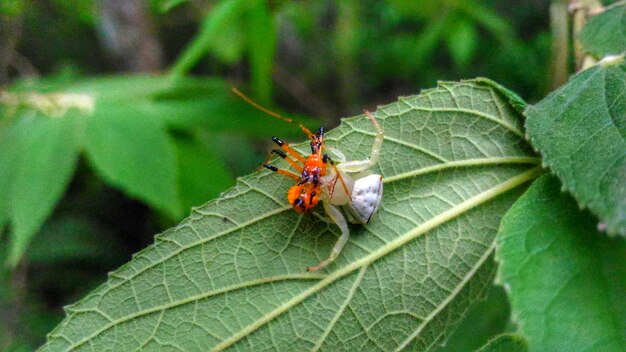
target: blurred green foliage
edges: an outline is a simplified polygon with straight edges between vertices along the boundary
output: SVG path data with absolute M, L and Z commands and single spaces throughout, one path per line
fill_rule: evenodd
M 436 81 L 486 76 L 510 88 L 532 102 L 545 95 L 550 43 L 547 2 L 514 1 L 510 3 L 472 0 L 300 1 L 223 0 L 219 1 L 149 0 L 145 15 L 162 50 L 165 64 L 157 74 L 129 73 L 115 62 L 103 40 L 114 23 L 105 18 L 99 2 L 87 0 L 0 0 L 2 56 L 15 54 L 16 62 L 1 66 L 0 133 L 0 233 L 3 264 L 7 257 L 14 269 L 1 271 L 0 313 L 11 318 L 0 329 L 0 347 L 29 350 L 43 342 L 45 333 L 62 318 L 61 306 L 77 299 L 104 279 L 104 273 L 126 262 L 131 254 L 152 241 L 152 235 L 180 220 L 191 208 L 217 196 L 234 182 L 235 177 L 249 172 L 262 161 L 272 134 L 297 141 L 303 138 L 298 128 L 262 114 L 230 93 L 230 85 L 245 86 L 253 98 L 270 107 L 274 102 L 294 112 L 309 128 L 336 123 L 340 118 L 434 85 Z M 491 327 L 493 334 L 504 331 L 502 327 Z M 506 320 L 495 313 L 495 321 Z

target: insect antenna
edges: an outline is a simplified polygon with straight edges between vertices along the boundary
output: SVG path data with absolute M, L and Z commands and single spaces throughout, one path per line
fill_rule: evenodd
M 276 118 L 281 119 L 287 122 L 297 125 L 303 132 L 307 134 L 310 139 L 314 140 L 317 136 L 310 131 L 310 130 L 300 123 L 295 122 L 291 118 L 283 116 L 264 107 L 260 105 L 247 96 L 236 88 L 232 86 L 232 91 L 242 99 L 252 106 L 265 113 Z

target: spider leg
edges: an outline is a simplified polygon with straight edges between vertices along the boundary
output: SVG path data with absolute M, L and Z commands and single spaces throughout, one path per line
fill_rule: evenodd
M 332 184 L 332 188 L 329 187 L 330 191 L 330 198 L 332 199 L 334 192 L 337 180 L 339 180 L 344 190 L 350 201 L 351 201 L 351 197 L 350 192 L 340 172 L 332 159 L 326 153 L 323 158 L 324 162 L 329 162 L 334 171 L 336 175 L 336 177 Z
M 347 242 L 349 238 L 349 231 L 347 223 L 344 217 L 338 208 L 332 205 L 328 202 L 323 202 L 324 208 L 327 214 L 340 229 L 341 231 L 341 235 L 335 244 L 328 258 L 314 266 L 307 267 L 307 271 L 310 272 L 316 271 L 324 268 L 335 260 L 340 253 L 344 246 Z
M 342 163 L 347 161 L 347 159 L 344 153 L 339 150 L 339 149 L 331 147 L 326 147 L 326 151 L 327 150 L 334 154 L 339 162 Z
M 343 163 L 338 166 L 341 171 L 353 173 L 360 172 L 364 171 L 374 166 L 378 163 L 380 157 L 380 153 L 382 146 L 384 138 L 384 134 L 382 128 L 374 116 L 368 111 L 364 111 L 365 114 L 370 120 L 376 129 L 376 135 L 372 147 L 369 158 L 364 160 L 350 161 Z

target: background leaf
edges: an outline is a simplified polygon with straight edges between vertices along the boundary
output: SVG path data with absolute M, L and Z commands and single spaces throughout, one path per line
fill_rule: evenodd
M 470 81 L 459 83 L 441 83 L 439 87 L 380 108 L 376 114 L 387 134 L 380 167 L 386 183 L 382 208 L 367 226 L 352 226 L 352 237 L 339 258 L 323 273 L 305 274 L 305 267 L 326 257 L 337 236 L 336 226 L 293 212 L 284 197 L 292 181 L 264 171 L 240 179 L 234 188 L 199 209 L 176 227 L 158 236 L 154 245 L 137 254 L 131 262 L 111 274 L 109 281 L 79 302 L 67 308 L 68 317 L 50 334 L 43 351 L 83 348 L 125 350 L 162 348 L 166 346 L 189 350 L 220 350 L 230 346 L 244 350 L 358 349 L 397 349 L 424 350 L 441 343 L 462 317 L 470 303 L 486 295 L 494 270 L 491 259 L 500 218 L 520 193 L 523 185 L 538 175 L 537 161 L 523 138 L 521 116 L 498 91 L 481 82 Z M 364 116 L 343 120 L 342 125 L 328 134 L 328 145 L 342 149 L 350 159 L 365 158 L 369 152 L 374 136 L 372 125 Z M 306 143 L 297 147 L 306 152 Z
M 626 243 L 620 238 L 611 239 L 598 233 L 595 228 L 594 219 L 586 212 L 581 212 L 569 195 L 560 192 L 559 182 L 552 176 L 543 176 L 519 199 L 503 219 L 499 236 L 496 258 L 499 262 L 498 277 L 508 290 L 514 318 L 518 323 L 520 332 L 527 338 L 530 351 L 620 351 L 626 349 L 626 308 L 623 303 L 623 295 L 626 290 Z
M 172 217 L 179 218 L 184 208 L 191 204 L 199 204 L 217 195 L 217 188 L 223 189 L 231 184 L 223 166 L 225 158 L 221 153 L 205 156 L 199 155 L 199 148 L 191 158 L 201 158 L 206 165 L 195 167 L 185 160 L 184 170 L 179 168 L 169 128 L 186 135 L 208 132 L 214 137 L 219 133 L 233 133 L 250 137 L 262 136 L 266 138 L 274 133 L 285 137 L 302 135 L 298 127 L 268 116 L 241 101 L 231 90 L 231 86 L 224 79 L 206 78 L 183 78 L 173 79 L 155 76 L 114 76 L 91 79 L 52 79 L 36 81 L 23 81 L 13 87 L 12 91 L 25 97 L 34 92 L 43 93 L 73 93 L 94 101 L 93 111 L 79 119 L 80 123 L 70 126 L 78 136 L 86 133 L 86 152 L 93 164 L 109 183 L 167 213 Z M 3 219 L 9 216 L 8 203 L 16 160 L 24 160 L 24 152 L 20 151 L 15 137 L 11 137 L 14 123 L 35 112 L 31 106 L 24 106 L 19 116 L 3 121 L 7 128 L 5 140 L 6 145 L 0 153 L 0 165 L 6 165 L 0 172 L 0 195 L 5 195 L 0 202 L 0 214 Z M 212 172 L 213 180 L 205 180 L 203 191 L 196 187 L 194 191 L 181 189 L 186 192 L 183 199 L 179 199 L 179 186 L 201 186 L 191 179 L 199 175 L 191 174 L 203 168 L 203 177 L 208 176 L 207 172 Z M 186 179 L 180 185 L 176 178 L 177 173 Z M 308 118 L 298 118 L 298 121 L 309 122 Z M 29 135 L 28 126 L 21 128 Z M 211 153 L 204 146 L 202 152 Z M 210 164 L 216 167 L 209 171 Z M 228 115 L 228 123 L 223 122 Z M 143 177 L 150 178 L 145 183 Z
M 156 8 L 160 13 L 166 13 L 176 8 L 181 5 L 186 3 L 190 1 L 188 0 L 150 0 L 151 6 L 152 6 Z
M 10 17 L 18 16 L 22 14 L 27 6 L 26 0 L 5 0 L 0 3 L 0 14 Z
M 532 145 L 539 150 L 544 157 L 543 161 L 554 172 L 582 206 L 588 206 L 592 212 L 598 216 L 602 223 L 601 228 L 606 227 L 609 233 L 618 233 L 626 237 L 626 155 L 626 99 L 626 64 L 606 67 L 596 66 L 577 75 L 565 85 L 534 106 L 530 106 L 526 112 L 527 119 L 526 126 Z
M 526 342 L 522 336 L 513 334 L 505 334 L 499 336 L 491 341 L 476 352 L 524 352 L 528 350 Z
M 178 193 L 176 151 L 172 141 L 163 127 L 155 121 L 139 116 L 123 116 L 124 108 L 119 113 L 107 114 L 99 114 L 88 117 L 86 125 L 86 153 L 91 163 L 105 181 L 122 189 L 130 195 L 138 198 L 167 213 L 174 218 L 180 217 L 182 211 Z M 109 111 L 115 109 L 110 106 Z
M 3 224 L 8 222 L 11 214 L 11 195 L 17 169 L 15 166 L 19 164 L 25 147 L 24 140 L 30 124 L 22 120 L 17 123 L 8 125 L 1 130 L 0 135 L 0 220 L 4 220 Z
M 505 332 L 509 324 L 510 309 L 506 293 L 502 287 L 493 285 L 490 289 L 486 300 L 475 303 L 468 312 L 461 322 L 456 330 L 445 343 L 445 346 L 440 347 L 437 351 L 444 352 L 474 351 L 484 345 L 495 336 Z
M 178 138 L 175 143 L 177 153 L 179 176 L 179 187 L 181 200 L 183 209 L 190 209 L 194 206 L 200 205 L 210 199 L 216 198 L 223 190 L 233 185 L 233 178 L 226 169 L 221 159 L 215 156 L 214 153 L 195 140 L 189 140 Z
M 141 75 L 133 76 L 120 75 L 58 82 L 51 80 L 43 80 L 36 82 L 25 81 L 15 86 L 15 91 L 64 92 L 87 95 L 95 98 L 96 108 L 93 113 L 97 115 L 101 114 L 105 116 L 116 115 L 127 118 L 142 118 L 155 120 L 177 130 L 187 130 L 198 127 L 215 132 L 232 132 L 248 136 L 265 138 L 272 133 L 283 136 L 300 136 L 301 132 L 298 127 L 268 116 L 247 104 L 243 104 L 241 99 L 231 92 L 232 85 L 224 79 L 213 77 L 204 77 L 200 78 L 184 77 L 173 79 L 169 77 Z M 319 123 L 319 121 L 301 116 L 295 116 L 300 123 Z M 280 113 L 284 113 L 280 109 L 276 109 Z M 227 117 L 229 123 L 224 123 Z
M 58 218 L 53 218 L 38 234 L 37 238 L 28 249 L 28 262 L 32 265 L 43 265 L 60 262 L 84 261 L 82 262 L 95 261 L 108 263 L 116 262 L 110 258 L 117 259 L 124 256 L 119 248 L 109 240 L 105 229 L 99 228 L 97 224 L 83 217 L 69 215 Z M 71 280 L 66 277 L 66 282 Z
M 22 140 L 16 141 L 16 145 L 3 145 L 7 148 L 16 148 L 18 158 L 10 168 L 14 170 L 13 179 L 5 181 L 11 183 L 10 193 L 11 201 L 9 213 L 12 224 L 11 239 L 11 246 L 8 256 L 8 263 L 13 266 L 17 264 L 32 237 L 40 228 L 64 193 L 74 171 L 78 157 L 80 145 L 78 132 L 75 126 L 75 116 L 66 116 L 59 118 L 51 118 L 31 115 L 28 119 L 20 122 L 25 130 L 21 131 Z
M 580 39 L 586 51 L 590 52 L 600 58 L 607 55 L 614 55 L 622 53 L 626 50 L 626 5 L 621 5 L 615 6 L 596 16 L 591 17 L 582 30 L 580 34 Z
M 475 52 L 477 41 L 477 30 L 471 22 L 464 20 L 458 20 L 450 30 L 449 34 L 446 38 L 448 48 L 456 65 L 465 69 L 470 62 Z
M 219 42 L 221 30 L 229 27 L 229 23 L 233 21 L 237 22 L 237 19 L 245 9 L 246 5 L 246 1 L 242 0 L 223 0 L 218 3 L 211 9 L 209 14 L 204 18 L 199 32 L 183 52 L 171 70 L 172 77 L 182 77 L 186 73 L 204 56 L 208 49 L 214 45 L 213 42 Z
M 252 0 L 252 5 L 247 14 L 247 33 L 251 74 L 251 85 L 257 99 L 262 102 L 267 102 L 271 101 L 272 75 L 277 39 L 276 26 L 267 1 L 259 0 Z

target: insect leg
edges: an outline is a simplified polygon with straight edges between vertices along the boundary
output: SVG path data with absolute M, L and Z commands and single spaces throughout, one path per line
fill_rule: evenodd
M 236 88 L 232 86 L 232 91 L 241 98 L 245 101 L 252 106 L 265 113 L 276 118 L 281 119 L 287 122 L 295 124 L 305 133 L 309 136 L 309 138 L 313 140 L 315 136 L 312 132 L 303 125 L 299 123 L 293 121 L 291 118 L 283 116 L 272 111 L 262 106 L 255 102 L 240 91 Z
M 294 157 L 299 161 L 303 163 L 307 160 L 296 151 L 292 149 L 289 145 L 280 139 L 276 137 L 272 137 L 272 141 L 277 144 L 280 148 Z
M 338 208 L 335 207 L 328 202 L 323 202 L 324 208 L 327 214 L 340 229 L 342 234 L 335 244 L 328 258 L 314 266 L 307 267 L 307 271 L 311 272 L 319 270 L 325 267 L 334 261 L 340 253 L 344 246 L 347 242 L 349 238 L 349 231 L 347 223 L 344 217 Z
M 337 160 L 341 163 L 348 161 L 345 155 L 345 154 L 338 149 L 331 147 L 326 147 L 326 149 L 335 155 Z
M 301 177 L 294 173 L 287 170 L 281 169 L 269 164 L 263 164 L 263 168 L 264 167 L 270 170 L 278 173 L 285 176 L 289 177 L 298 181 L 302 178 Z
M 276 149 L 274 149 L 268 153 L 268 155 L 262 165 L 266 165 L 269 161 L 274 153 L 278 155 L 285 160 L 300 173 L 303 171 L 303 168 L 292 159 L 287 156 L 283 151 Z

